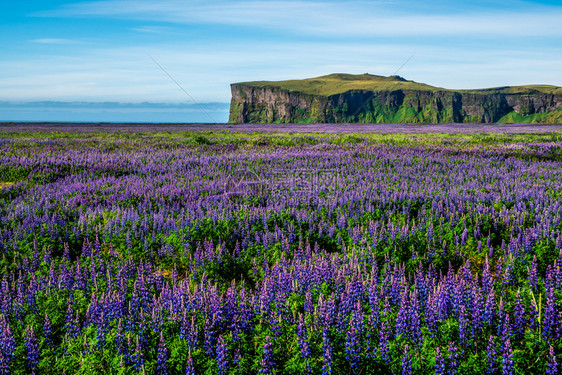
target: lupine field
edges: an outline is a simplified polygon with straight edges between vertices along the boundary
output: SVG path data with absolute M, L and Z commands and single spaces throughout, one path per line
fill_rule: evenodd
M 562 133 L 512 134 L 374 134 L 264 133 L 223 131 L 155 132 L 0 132 L 0 374 L 373 374 L 558 374 L 562 346 Z

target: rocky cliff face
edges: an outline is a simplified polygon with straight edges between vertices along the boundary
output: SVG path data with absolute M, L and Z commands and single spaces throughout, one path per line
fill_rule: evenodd
M 325 123 L 340 123 L 344 122 L 367 123 L 462 123 L 523 122 L 562 123 L 562 96 L 533 90 L 522 93 L 499 93 L 495 90 L 488 94 L 485 90 L 476 93 L 458 92 L 447 90 L 395 90 L 389 91 L 353 90 L 328 96 L 311 94 L 288 90 L 273 86 L 259 87 L 246 84 L 231 84 L 232 96 L 229 122 L 234 123 L 300 123 L 304 122 Z

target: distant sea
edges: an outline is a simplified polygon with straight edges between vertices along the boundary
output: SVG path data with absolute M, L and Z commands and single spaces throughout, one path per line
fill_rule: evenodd
M 12 102 L 0 101 L 0 122 L 117 122 L 170 123 L 227 123 L 229 114 L 229 103 L 200 103 L 209 116 L 196 104 L 186 103 L 128 103 L 106 102 L 62 102 L 48 101 L 26 102 Z

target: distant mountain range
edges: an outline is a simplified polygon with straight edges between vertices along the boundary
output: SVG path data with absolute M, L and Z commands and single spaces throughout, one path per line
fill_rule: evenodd
M 243 82 L 231 85 L 232 96 L 229 122 L 236 123 L 440 123 L 562 123 L 562 88 L 550 85 L 509 86 L 474 90 L 451 90 L 407 80 L 399 76 L 357 75 L 338 73 L 320 77 L 300 80 Z

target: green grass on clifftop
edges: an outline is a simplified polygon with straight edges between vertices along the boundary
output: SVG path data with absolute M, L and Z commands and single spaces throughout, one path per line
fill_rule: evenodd
M 307 79 L 297 80 L 275 81 L 263 81 L 245 82 L 240 84 L 255 87 L 277 87 L 284 90 L 293 91 L 314 95 L 329 96 L 338 94 L 353 90 L 374 90 L 379 91 L 412 90 L 438 91 L 443 89 L 420 83 L 405 80 L 398 76 L 393 76 L 387 77 L 368 74 L 357 75 L 337 73 L 324 76 Z
M 388 77 L 368 74 L 356 75 L 350 74 L 336 73 L 329 75 L 313 78 L 298 80 L 272 81 L 262 81 L 244 82 L 239 84 L 254 87 L 275 87 L 285 90 L 299 92 L 312 95 L 329 96 L 339 94 L 353 90 L 384 91 L 407 90 L 418 91 L 454 91 L 462 93 L 487 94 L 530 94 L 534 91 L 544 93 L 562 95 L 562 88 L 557 86 L 543 85 L 509 86 L 485 89 L 469 90 L 451 90 L 432 86 L 422 83 L 406 80 L 399 76 L 390 76 Z

